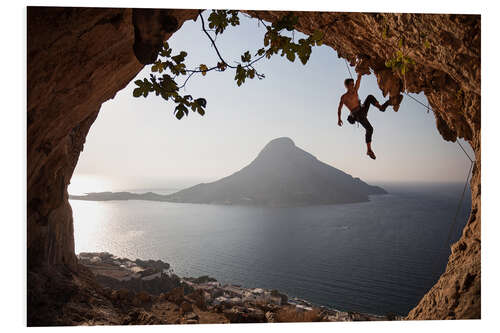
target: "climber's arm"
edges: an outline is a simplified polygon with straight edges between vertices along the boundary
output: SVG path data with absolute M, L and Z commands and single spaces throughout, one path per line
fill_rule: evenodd
M 357 78 L 355 85 L 354 90 L 355 88 L 356 93 L 357 92 L 360 86 L 360 83 L 362 75 L 359 72 Z
M 343 102 L 344 94 L 340 99 L 340 100 L 338 108 L 338 125 L 341 126 L 342 126 L 343 123 L 341 119 L 341 113 L 342 107 L 344 103 Z

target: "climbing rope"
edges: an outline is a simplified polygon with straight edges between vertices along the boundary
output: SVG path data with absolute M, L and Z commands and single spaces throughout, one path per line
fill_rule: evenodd
M 457 222 L 458 216 L 460 212 L 465 195 L 467 187 L 469 183 L 470 176 L 474 166 L 475 162 L 466 151 L 460 143 L 458 139 L 456 141 L 459 146 L 466 156 L 470 162 L 470 167 L 468 171 L 461 197 L 460 197 L 454 217 L 453 221 L 448 231 L 447 241 L 446 239 L 445 247 L 449 246 L 450 241 L 452 236 L 452 232 L 456 226 Z M 404 91 L 403 92 L 404 94 L 427 109 L 427 112 L 433 111 L 429 106 L 429 100 L 427 105 L 426 105 L 420 101 Z M 345 63 L 351 79 L 353 78 L 351 71 L 346 59 L 344 59 Z M 434 268 L 438 258 L 436 256 L 436 260 L 432 266 Z
M 473 163 L 476 161 L 472 160 L 472 159 L 465 150 L 463 146 L 460 143 L 458 139 L 456 140 L 458 141 L 456 141 L 460 147 L 471 163 Z
M 404 94 L 427 109 L 428 113 L 429 111 L 433 111 L 429 106 L 429 104 L 426 105 L 414 97 L 404 91 L 403 90 L 403 94 Z M 471 163 L 475 163 L 460 143 L 458 139 L 456 141 L 459 146 Z M 344 59 L 346 67 L 348 71 L 351 78 L 352 80 L 353 78 L 350 68 L 346 59 Z
M 451 239 L 451 232 L 454 227 L 455 227 L 457 220 L 458 215 L 460 211 L 461 207 L 465 194 L 469 180 L 474 163 L 473 161 L 470 166 L 464 186 L 461 198 L 460 199 L 459 204 L 456 211 L 453 224 L 449 231 L 448 236 L 447 243 L 448 245 Z
M 352 80 L 353 78 L 353 77 L 349 66 L 346 59 L 344 59 L 347 69 L 351 78 Z
M 454 217 L 452 224 L 450 226 L 445 244 L 444 245 L 445 248 L 449 247 L 452 236 L 453 229 L 454 231 L 458 220 L 458 216 L 461 210 L 465 195 L 467 187 L 475 162 L 466 151 L 458 139 L 456 141 L 459 146 L 463 152 L 470 162 L 470 166 L 467 175 L 461 197 L 460 197 Z M 410 95 L 404 92 L 404 94 L 423 106 L 427 108 L 427 112 L 433 111 L 429 106 L 424 104 L 417 99 Z M 437 265 L 439 257 L 437 257 L 431 267 L 432 271 L 438 271 L 435 268 Z
M 470 167 L 465 181 L 464 186 L 461 197 L 458 204 L 453 221 L 450 227 L 448 232 L 448 236 L 444 247 L 449 246 L 450 240 L 451 240 L 452 232 L 456 226 L 458 216 L 460 212 L 465 194 L 471 173 L 475 162 L 466 151 L 458 139 L 456 141 L 459 146 L 463 152 L 470 162 Z M 432 111 L 429 106 L 424 104 L 417 99 L 410 95 L 406 93 L 405 94 L 414 100 L 428 109 L 428 111 Z
M 465 181 L 464 186 L 461 197 L 454 216 L 453 222 L 450 226 L 447 237 L 446 241 L 443 246 L 439 250 L 444 249 L 442 248 L 447 249 L 450 245 L 453 230 L 455 230 L 457 222 L 458 216 L 460 212 L 465 195 L 472 169 L 473 169 L 474 161 L 472 161 Z M 431 269 L 433 272 L 437 272 L 439 268 L 438 264 L 439 260 L 439 256 L 437 256 L 432 264 Z

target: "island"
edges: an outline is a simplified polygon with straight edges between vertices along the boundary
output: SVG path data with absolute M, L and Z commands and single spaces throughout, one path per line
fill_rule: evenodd
M 232 205 L 285 207 L 352 203 L 368 201 L 370 195 L 388 194 L 383 188 L 369 184 L 319 160 L 311 154 L 296 146 L 290 138 L 282 137 L 270 141 L 250 164 L 238 171 L 226 177 L 210 183 L 202 183 L 168 195 L 162 195 L 150 192 L 144 193 L 118 192 L 95 192 L 80 196 L 70 195 L 69 199 L 78 200 L 104 201 L 111 200 L 142 200 L 184 203 Z

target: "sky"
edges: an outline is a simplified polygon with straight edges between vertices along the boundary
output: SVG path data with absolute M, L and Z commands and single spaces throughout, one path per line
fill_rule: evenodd
M 322 161 L 372 184 L 381 184 L 391 182 L 464 182 L 470 163 L 457 144 L 444 141 L 436 128 L 434 114 L 405 96 L 398 112 L 394 112 L 390 106 L 384 113 L 371 106 L 368 117 L 374 128 L 372 147 L 377 156 L 376 162 L 367 157 L 363 128 L 346 122 L 348 111 L 344 106 L 342 127 L 337 126 L 337 109 L 340 97 L 345 91 L 342 81 L 349 76 L 345 63 L 330 46 L 314 47 L 308 63 L 304 66 L 298 59 L 293 63 L 279 56 L 256 63 L 257 70 L 267 76 L 264 80 L 248 80 L 239 88 L 234 80 L 234 71 L 210 72 L 205 76 L 193 76 L 182 93 L 207 98 L 206 116 L 192 114 L 178 121 L 173 114 L 174 104 L 153 95 L 137 98 L 132 97 L 135 79 L 112 99 L 103 104 L 97 119 L 91 128 L 69 187 L 69 192 L 75 194 L 95 191 L 149 189 L 178 189 L 204 182 L 211 182 L 239 170 L 251 162 L 269 141 L 278 137 L 290 137 L 297 146 L 312 154 Z M 218 47 L 226 61 L 237 60 L 248 49 L 252 54 L 263 45 L 264 27 L 255 20 L 240 15 L 240 27 L 230 27 L 216 39 Z M 201 22 L 188 21 L 168 41 L 174 52 L 187 51 L 187 66 L 193 68 L 201 64 L 216 64 L 218 60 L 215 51 L 201 29 Z M 362 100 L 369 94 L 373 94 L 381 103 L 385 101 L 373 75 L 363 75 L 359 95 Z M 151 66 L 146 66 L 137 76 L 138 80 L 149 76 Z M 427 100 L 423 94 L 412 95 L 427 105 Z M 470 155 L 472 151 L 468 144 L 461 141 Z M 295 31 L 295 39 L 305 36 Z

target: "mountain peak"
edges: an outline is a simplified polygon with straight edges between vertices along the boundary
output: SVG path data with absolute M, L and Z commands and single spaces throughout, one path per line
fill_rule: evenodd
M 95 193 L 79 197 L 72 196 L 71 199 L 92 200 L 147 200 L 192 203 L 223 204 L 268 206 L 291 206 L 324 205 L 369 201 L 369 195 L 388 193 L 380 187 L 368 185 L 363 181 L 318 160 L 311 154 L 296 146 L 290 138 L 281 137 L 270 141 L 253 161 L 242 169 L 228 176 L 211 183 L 202 183 L 169 195 L 160 195 L 152 193 L 138 194 L 125 192 L 119 193 Z
M 281 137 L 272 140 L 262 149 L 261 154 L 266 152 L 270 152 L 274 154 L 276 153 L 283 152 L 288 152 L 295 149 L 296 147 L 294 141 L 288 137 Z
M 282 137 L 271 140 L 251 163 L 239 171 L 212 183 L 196 185 L 168 196 L 168 201 L 179 202 L 276 206 L 296 206 L 326 204 L 359 202 L 368 201 L 368 195 L 386 193 L 383 189 L 370 185 L 318 160 L 311 154 L 296 146 L 293 140 L 287 137 Z
M 290 146 L 294 147 L 295 145 L 294 141 L 291 138 L 287 137 L 280 137 L 270 141 L 266 146 L 266 147 L 277 146 Z

